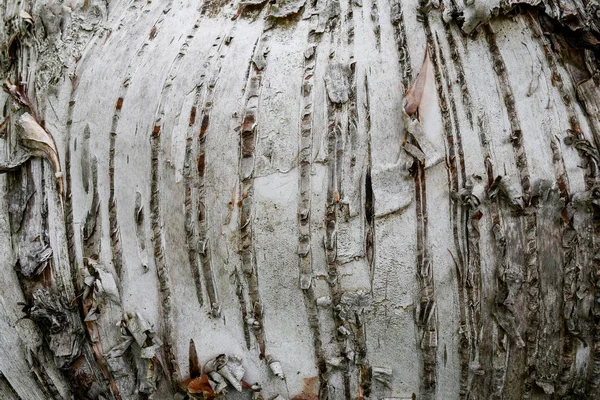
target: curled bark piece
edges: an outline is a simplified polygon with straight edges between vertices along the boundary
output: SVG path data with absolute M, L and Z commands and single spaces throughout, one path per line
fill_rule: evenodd
M 48 265 L 53 254 L 52 248 L 46 244 L 36 242 L 27 247 L 28 254 L 24 254 L 19 260 L 20 272 L 26 277 L 30 279 L 42 273 Z
M 8 77 L 3 84 L 4 90 L 8 93 L 20 104 L 30 109 L 31 109 L 31 105 L 24 91 L 23 91 L 22 87 L 13 84 Z
M 291 15 L 298 13 L 305 4 L 306 0 L 280 0 L 280 1 L 271 6 L 269 10 L 268 16 L 275 18 L 285 18 Z
M 214 398 L 216 394 L 211 385 L 209 379 L 208 375 L 205 374 L 199 377 L 183 383 L 189 394 L 202 394 L 205 399 L 210 399 Z
M 426 158 L 426 157 L 423 151 L 422 151 L 417 147 L 407 142 L 403 144 L 403 146 L 404 150 L 412 156 L 417 159 L 422 163 L 424 163 Z
M 218 394 L 222 393 L 226 393 L 227 382 L 224 377 L 217 372 L 212 372 L 208 373 L 211 379 L 215 383 L 214 392 Z
M 283 380 L 285 377 L 282 367 L 280 362 L 272 360 L 269 362 L 269 366 L 273 374 Z
M 30 114 L 26 112 L 21 115 L 18 121 L 19 125 L 22 129 L 20 136 L 21 141 L 24 146 L 34 151 L 34 155 L 45 156 L 52 164 L 56 177 L 59 192 L 62 196 L 63 192 L 62 175 L 60 162 L 54 139 L 50 133 L 40 126 L 34 117 Z
M 422 96 L 426 81 L 427 75 L 427 71 L 430 66 L 430 61 L 427 48 L 426 50 L 424 60 L 421 69 L 414 80 L 412 84 L 405 94 L 405 101 L 404 110 L 409 116 L 415 113 L 418 109 L 420 105 Z

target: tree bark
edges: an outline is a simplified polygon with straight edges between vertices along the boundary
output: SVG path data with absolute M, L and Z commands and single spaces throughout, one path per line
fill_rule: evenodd
M 59 0 L 27 1 L 6 0 L 0 4 L 0 70 L 5 81 L 0 126 L 0 397 L 10 399 L 182 399 L 187 398 L 343 399 L 600 399 L 600 192 L 598 171 L 600 134 L 600 6 L 597 0 L 429 2 L 390 0 L 259 0 L 221 1 Z

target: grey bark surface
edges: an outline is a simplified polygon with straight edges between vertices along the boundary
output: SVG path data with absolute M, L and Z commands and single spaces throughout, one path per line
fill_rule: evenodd
M 250 1 L 136 0 L 0 1 L 0 67 L 5 91 L 0 93 L 0 391 L 1 399 L 137 399 L 232 398 L 316 400 L 325 399 L 592 399 L 600 397 L 600 74 L 600 5 L 597 0 L 533 1 L 304 0 Z

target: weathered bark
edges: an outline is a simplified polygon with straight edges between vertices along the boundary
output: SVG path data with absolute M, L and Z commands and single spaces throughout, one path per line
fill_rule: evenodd
M 307 399 L 447 399 L 600 398 L 600 154 L 600 6 L 596 0 L 429 2 L 390 0 L 242 0 L 238 2 L 175 0 L 4 1 L 0 6 L 0 64 L 5 90 L 0 96 L 0 194 L 0 397 L 10 399 L 145 399 L 237 397 Z

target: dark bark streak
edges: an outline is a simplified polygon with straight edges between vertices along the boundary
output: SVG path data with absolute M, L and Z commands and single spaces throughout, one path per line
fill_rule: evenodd
M 423 374 L 421 378 L 421 392 L 424 399 L 435 399 L 437 375 L 437 362 L 436 358 L 437 348 L 437 315 L 433 276 L 433 267 L 428 252 L 427 227 L 427 213 L 425 167 L 420 161 L 414 159 L 412 170 L 415 184 L 415 193 L 417 228 L 417 275 L 419 280 L 420 294 L 416 317 L 419 330 L 419 346 L 422 350 L 423 364 Z M 418 146 L 416 140 L 413 145 Z
M 327 157 L 328 178 L 327 183 L 327 196 L 325 222 L 326 235 L 325 240 L 325 249 L 327 264 L 327 278 L 333 303 L 333 311 L 336 327 L 342 327 L 344 323 L 335 308 L 340 304 L 342 293 L 341 283 L 339 279 L 337 256 L 337 211 L 340 195 L 339 190 L 341 183 L 340 157 L 344 154 L 340 152 L 339 144 L 341 140 L 342 132 L 341 121 L 343 106 L 328 100 L 327 109 L 328 118 Z M 350 398 L 350 382 L 348 372 L 348 365 L 344 364 L 342 369 L 345 398 Z M 336 337 L 341 355 L 344 356 L 344 337 L 336 330 Z
M 473 118 L 472 111 L 473 107 L 470 92 L 467 85 L 462 58 L 460 54 L 460 50 L 454 36 L 452 25 L 448 24 L 444 24 L 445 35 L 451 52 L 451 57 L 457 77 L 457 83 L 460 87 L 461 97 L 463 108 L 472 129 L 473 126 Z
M 381 47 L 381 37 L 379 17 L 378 0 L 372 0 L 370 17 L 373 25 L 373 30 L 375 37 L 375 45 L 378 51 Z
M 123 86 L 122 91 L 122 95 L 117 99 L 113 116 L 110 134 L 109 155 L 109 219 L 110 241 L 113 265 L 117 274 L 117 282 L 121 293 L 121 281 L 123 277 L 122 247 L 121 244 L 119 227 L 117 217 L 117 204 L 115 196 L 115 152 L 118 124 L 125 95 L 127 88 Z
M 154 125 L 151 135 L 151 176 L 150 219 L 152 232 L 154 257 L 156 270 L 158 281 L 158 287 L 160 303 L 160 317 L 161 333 L 163 344 L 162 349 L 164 353 L 164 366 L 170 378 L 172 389 L 177 392 L 180 376 L 177 361 L 176 350 L 174 346 L 176 342 L 172 311 L 173 304 L 172 297 L 172 286 L 170 274 L 170 268 L 165 259 L 161 216 L 160 215 L 159 164 L 159 155 L 161 144 L 161 130 L 159 125 Z
M 490 367 L 489 374 L 489 392 L 492 399 L 498 400 L 503 398 L 507 372 L 507 364 L 510 353 L 508 338 L 504 328 L 499 324 L 496 316 L 496 321 L 489 318 L 485 319 L 493 324 L 486 324 L 484 333 L 492 336 L 493 342 L 487 346 L 483 346 L 482 350 L 489 349 L 486 353 L 490 355 L 491 362 L 487 363 Z M 506 292 L 505 272 L 506 266 L 506 241 L 504 233 L 503 221 L 500 214 L 497 196 L 489 196 L 489 213 L 490 211 L 491 227 L 496 263 L 495 273 L 498 293 Z M 484 163 L 488 185 L 487 186 L 488 193 L 494 182 L 494 175 L 491 150 L 490 146 L 481 117 L 478 117 L 478 128 L 481 144 L 485 152 Z M 511 315 L 499 298 L 489 302 L 488 309 L 492 310 L 497 315 Z M 514 317 L 507 319 L 514 323 Z
M 365 181 L 365 200 L 364 205 L 365 211 L 365 252 L 367 261 L 369 268 L 369 272 L 371 292 L 373 291 L 373 282 L 375 271 L 375 227 L 375 199 L 372 182 L 372 162 L 371 139 L 371 115 L 369 90 L 367 77 L 365 75 L 365 90 L 366 96 L 365 101 L 365 105 L 367 140 L 367 163 Z
M 398 54 L 401 79 L 405 90 L 409 89 L 412 79 L 412 70 L 410 56 L 407 43 L 407 37 L 402 8 L 402 4 L 400 0 L 393 0 L 391 7 L 390 17 L 393 28 Z

